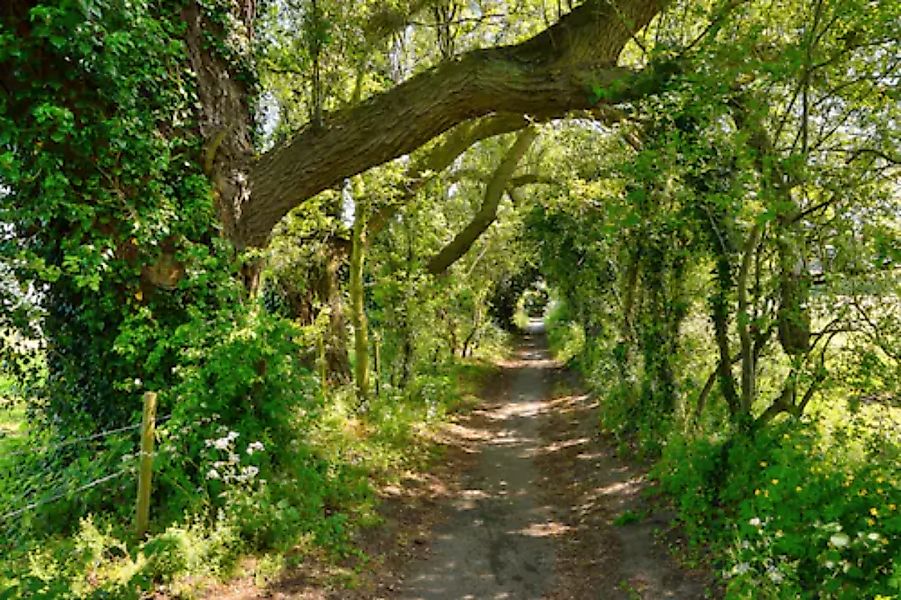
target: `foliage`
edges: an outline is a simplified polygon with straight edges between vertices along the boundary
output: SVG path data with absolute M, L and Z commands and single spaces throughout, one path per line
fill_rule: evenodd
M 530 123 L 541 135 L 506 183 L 496 213 L 465 254 L 443 274 L 427 274 L 429 262 L 480 214 L 488 185 L 515 132 L 475 139 L 444 163 L 433 156 L 492 119 L 463 124 L 410 155 L 361 173 L 299 206 L 279 224 L 267 249 L 244 251 L 231 244 L 221 173 L 212 173 L 219 142 L 202 129 L 236 116 L 255 123 L 258 149 L 271 148 L 304 127 L 313 136 L 335 110 L 366 110 L 366 99 L 467 51 L 520 42 L 562 16 L 537 0 L 510 2 L 197 2 L 206 24 L 199 49 L 244 87 L 252 115 L 212 115 L 198 87 L 208 75 L 192 56 L 183 11 L 195 3 L 154 0 L 11 1 L 0 12 L 0 375 L 0 448 L 0 504 L 38 503 L 11 523 L 0 523 L 0 584 L 5 594 L 53 597 L 138 597 L 161 585 L 178 595 L 192 576 L 226 576 L 241 552 L 262 552 L 276 566 L 284 553 L 320 545 L 338 556 L 354 555 L 350 532 L 375 520 L 373 485 L 427 462 L 427 431 L 467 402 L 460 385 L 482 371 L 472 357 L 490 358 L 504 352 L 505 332 L 546 309 L 551 345 L 559 358 L 582 369 L 601 402 L 601 426 L 627 447 L 659 460 L 658 475 L 693 543 L 715 549 L 729 595 L 736 597 L 885 597 L 900 592 L 897 442 L 901 306 L 898 300 L 898 3 L 857 0 L 734 3 L 674 2 L 627 45 L 619 64 L 644 71 L 630 91 L 586 85 L 585 94 L 621 102 L 550 123 Z M 128 537 L 136 436 L 130 429 L 96 439 L 90 434 L 135 424 L 147 389 L 161 393 L 154 527 L 149 540 Z M 356 222 L 355 316 L 369 321 L 370 333 L 349 353 L 347 261 Z M 373 378 L 375 393 L 356 403 L 348 385 L 352 363 Z M 241 17 L 257 3 L 256 22 Z
M 215 210 L 208 183 L 195 159 L 200 143 L 194 132 L 194 88 L 186 63 L 177 8 L 142 1 L 131 8 L 116 2 L 67 2 L 34 5 L 23 23 L 3 23 L 0 33 L 0 60 L 18 82 L 15 91 L 0 104 L 2 125 L 0 179 L 6 187 L 0 219 L 16 226 L 5 234 L 2 246 L 4 263 L 14 269 L 17 279 L 31 286 L 42 317 L 39 324 L 22 311 L 4 312 L 4 323 L 29 338 L 47 342 L 55 349 L 46 356 L 49 374 L 27 393 L 44 420 L 67 433 L 86 429 L 88 425 L 120 425 L 135 414 L 136 379 L 158 390 L 171 382 L 172 357 L 168 335 L 187 321 L 186 306 L 203 313 L 233 300 L 226 247 L 211 238 L 209 224 Z M 192 275 L 166 290 L 148 285 L 146 270 L 163 257 Z
M 853 598 L 898 595 L 898 570 L 901 486 L 897 478 L 898 440 L 887 446 L 884 431 L 875 430 L 863 414 L 848 423 L 837 423 L 829 435 L 818 429 L 823 423 L 785 421 L 751 438 L 741 437 L 713 443 L 706 440 L 678 437 L 667 447 L 656 471 L 664 490 L 676 500 L 684 527 L 694 544 L 717 548 L 726 558 L 722 563 L 729 597 L 742 598 Z
M 897 594 L 897 478 L 897 411 L 898 335 L 889 321 L 898 317 L 897 262 L 885 241 L 898 237 L 896 161 L 882 150 L 896 144 L 898 131 L 884 125 L 897 119 L 897 102 L 882 84 L 897 79 L 897 63 L 887 57 L 899 14 L 882 4 L 871 11 L 856 3 L 800 3 L 760 6 L 742 5 L 705 32 L 690 21 L 657 21 L 654 45 L 643 45 L 628 55 L 640 65 L 678 55 L 684 62 L 666 82 L 665 92 L 627 104 L 612 134 L 561 128 L 558 168 L 572 184 L 551 194 L 528 215 L 526 236 L 535 248 L 540 272 L 562 300 L 562 309 L 548 320 L 557 353 L 568 360 L 575 332 L 585 332 L 577 362 L 600 399 L 601 427 L 614 434 L 623 446 L 659 459 L 657 472 L 692 542 L 713 548 L 729 597 L 890 597 Z M 859 160 L 872 151 L 879 159 Z

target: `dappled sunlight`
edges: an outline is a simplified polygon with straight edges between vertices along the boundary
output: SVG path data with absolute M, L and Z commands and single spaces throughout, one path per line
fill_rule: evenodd
M 533 452 L 533 456 L 546 455 L 552 454 L 575 447 L 584 445 L 590 442 L 590 439 L 585 437 L 584 437 L 554 442 L 537 449 Z
M 562 535 L 566 533 L 570 530 L 570 527 L 562 523 L 554 521 L 543 523 L 535 523 L 526 528 L 519 531 L 520 534 L 535 537 L 553 537 Z

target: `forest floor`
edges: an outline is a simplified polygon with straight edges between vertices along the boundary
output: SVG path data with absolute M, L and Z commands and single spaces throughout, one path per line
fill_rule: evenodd
M 482 405 L 443 430 L 440 441 L 445 447 L 443 459 L 431 472 L 382 490 L 382 525 L 364 532 L 360 542 L 368 559 L 349 563 L 337 571 L 310 561 L 269 586 L 259 587 L 249 577 L 218 588 L 208 598 L 231 600 L 258 598 L 299 599 L 395 599 L 399 600 L 490 599 L 698 599 L 707 597 L 707 574 L 678 566 L 666 548 L 678 542 L 669 514 L 641 493 L 649 486 L 645 466 L 616 457 L 613 444 L 599 433 L 595 400 L 580 390 L 578 378 L 549 358 L 544 335 L 536 327 L 521 338 L 514 357 L 500 364 L 501 370 L 485 387 Z

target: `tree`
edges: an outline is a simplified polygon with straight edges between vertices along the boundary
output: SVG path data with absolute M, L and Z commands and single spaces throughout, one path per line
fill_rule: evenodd
M 225 230 L 238 247 L 266 244 L 273 227 L 292 207 L 347 178 L 411 151 L 463 121 L 494 113 L 530 114 L 539 117 L 562 115 L 571 110 L 586 109 L 629 93 L 634 74 L 615 65 L 623 46 L 662 8 L 658 0 L 643 0 L 636 2 L 586 2 L 540 34 L 518 45 L 472 52 L 419 74 L 385 93 L 373 96 L 359 105 L 331 113 L 321 128 L 314 123 L 303 128 L 288 142 L 251 160 L 247 93 L 233 88 L 221 94 L 219 81 L 236 81 L 229 74 L 232 66 L 199 52 L 199 39 L 205 23 L 197 11 L 189 14 L 188 42 L 195 70 L 199 73 L 198 88 L 205 110 L 202 128 L 208 140 L 219 140 L 213 162 Z M 618 92 L 599 97 L 598 89 L 616 88 Z
M 46 289 L 43 333 L 53 347 L 50 382 L 69 391 L 51 394 L 54 415 L 81 406 L 113 422 L 132 409 L 118 401 L 119 394 L 133 392 L 133 380 L 162 389 L 171 384 L 174 364 L 172 333 L 204 312 L 235 309 L 243 293 L 230 282 L 237 269 L 247 290 L 257 286 L 259 262 L 237 258 L 233 250 L 267 244 L 273 228 L 290 209 L 349 177 L 413 150 L 458 125 L 470 132 L 496 122 L 524 122 L 523 114 L 540 120 L 628 95 L 647 81 L 615 64 L 622 47 L 661 10 L 658 0 L 584 3 L 539 34 L 517 44 L 468 52 L 423 71 L 389 90 L 323 116 L 323 123 L 311 122 L 285 142 L 257 155 L 255 147 L 254 95 L 256 76 L 252 53 L 258 4 L 251 1 L 223 4 L 188 1 L 182 7 L 152 0 L 127 9 L 112 1 L 43 3 L 38 0 L 17 0 L 4 6 L 0 28 L 0 84 L 7 94 L 0 108 L 3 128 L 0 178 L 10 187 L 2 219 L 17 229 L 5 242 L 5 254 L 21 279 L 38 281 Z M 368 15 L 374 41 L 404 22 L 397 15 L 433 4 L 414 2 L 388 17 Z M 327 47 L 312 44 L 320 61 Z

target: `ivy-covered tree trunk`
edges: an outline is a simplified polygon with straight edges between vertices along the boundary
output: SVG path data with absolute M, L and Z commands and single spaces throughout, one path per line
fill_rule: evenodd
M 2 193 L 2 220 L 15 228 L 2 242 L 3 260 L 16 266 L 18 279 L 34 284 L 44 316 L 36 335 L 46 341 L 48 361 L 47 387 L 33 395 L 47 421 L 64 430 L 123 424 L 140 408 L 140 393 L 146 389 L 165 390 L 174 382 L 178 345 L 171 336 L 192 319 L 192 311 L 212 313 L 239 303 L 225 246 L 212 226 L 218 212 L 205 167 L 218 163 L 204 157 L 228 155 L 235 144 L 250 148 L 246 89 L 236 90 L 242 121 L 228 128 L 237 136 L 204 152 L 202 135 L 208 130 L 196 106 L 203 104 L 202 75 L 192 66 L 191 51 L 206 46 L 199 41 L 200 27 L 211 40 L 224 30 L 203 25 L 210 16 L 191 3 L 184 11 L 170 3 L 104 4 L 102 11 L 88 3 L 31 1 L 7 3 L 0 12 L 0 81 L 5 99 L 0 104 L 0 181 L 9 188 Z M 218 79 L 215 84 L 217 99 L 231 83 Z M 224 110 L 216 122 L 230 120 Z M 189 271 L 203 275 L 193 280 L 187 277 Z
M 810 317 L 808 304 L 809 300 L 810 279 L 805 262 L 802 242 L 803 234 L 799 231 L 800 227 L 795 221 L 797 211 L 792 211 L 796 214 L 788 214 L 779 219 L 779 230 L 777 234 L 777 243 L 779 266 L 779 305 L 777 314 L 779 341 L 786 354 L 797 356 L 805 354 L 810 349 Z
M 718 227 L 716 221 L 712 221 L 709 234 L 715 260 L 714 288 L 709 299 L 709 303 L 717 348 L 718 349 L 717 378 L 719 386 L 733 419 L 739 419 L 741 412 L 740 401 L 732 371 L 732 362 L 729 338 L 730 306 L 730 298 L 733 286 L 732 267 L 731 259 L 724 238 L 725 232 Z
M 642 262 L 643 302 L 640 324 L 640 341 L 644 359 L 645 383 L 640 408 L 645 416 L 664 421 L 673 417 L 676 406 L 676 381 L 673 366 L 678 348 L 679 327 L 684 316 L 681 294 L 681 280 L 684 270 L 680 261 L 674 261 L 671 255 L 675 250 L 664 245 L 664 240 L 657 239 L 645 249 Z M 669 240 L 672 245 L 676 247 L 676 240 Z
M 338 274 L 345 254 L 339 252 L 332 246 L 329 251 L 320 281 L 319 294 L 320 299 L 329 309 L 329 327 L 326 338 L 325 354 L 327 374 L 330 379 L 337 382 L 346 382 L 350 380 L 351 374 L 347 345 L 347 326 L 341 289 Z
M 643 251 L 643 242 L 640 236 L 635 236 L 633 243 L 628 245 L 625 259 L 626 263 L 624 271 L 620 278 L 620 295 L 622 299 L 619 338 L 614 353 L 614 358 L 619 376 L 621 385 L 630 385 L 636 339 L 635 324 L 635 310 L 636 298 L 639 294 L 638 286 L 641 256 Z

